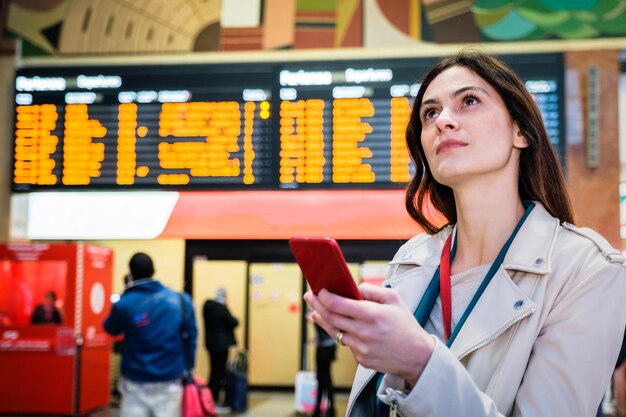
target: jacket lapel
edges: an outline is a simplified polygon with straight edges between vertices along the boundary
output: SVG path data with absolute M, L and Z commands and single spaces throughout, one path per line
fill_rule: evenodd
M 536 304 L 528 295 L 528 289 L 521 289 L 512 279 L 508 272 L 521 271 L 537 275 L 537 279 L 541 279 L 551 272 L 551 259 L 558 232 L 559 222 L 548 213 L 541 203 L 535 202 L 536 206 L 522 226 L 505 257 L 503 264 L 487 287 L 469 316 L 450 349 L 455 356 L 459 359 L 494 340 L 517 322 L 533 314 L 536 309 Z
M 391 283 L 385 285 L 391 285 L 391 287 L 398 292 L 401 298 L 407 307 L 411 312 L 415 311 L 436 271 L 437 267 L 429 266 L 423 266 L 416 271 L 415 275 L 412 275 L 411 279 L 401 280 L 396 283 L 391 282 Z
M 459 359 L 494 340 L 514 324 L 535 312 L 536 303 L 532 300 L 514 283 L 505 270 L 501 267 L 487 287 L 467 319 L 450 348 L 451 352 Z

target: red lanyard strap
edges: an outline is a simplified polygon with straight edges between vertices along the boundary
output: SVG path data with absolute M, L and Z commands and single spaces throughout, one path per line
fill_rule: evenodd
M 440 295 L 442 307 L 442 314 L 445 342 L 449 340 L 451 333 L 451 277 L 451 270 L 450 272 L 451 264 L 451 255 L 450 253 L 453 234 L 450 234 L 445 243 L 441 257 L 440 264 Z

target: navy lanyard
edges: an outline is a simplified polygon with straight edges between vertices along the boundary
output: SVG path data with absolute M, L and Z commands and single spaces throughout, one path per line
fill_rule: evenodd
M 471 301 L 454 328 L 446 344 L 449 348 L 450 347 L 476 304 L 495 274 L 502 264 L 509 248 L 522 225 L 536 204 L 531 202 L 525 203 L 526 209 L 525 213 L 519 221 L 512 233 L 501 249 Z M 426 325 L 440 292 L 440 265 L 437 269 L 423 297 L 413 315 L 422 327 Z M 456 237 L 450 253 L 450 262 L 452 262 L 456 253 Z
M 454 328 L 445 346 L 450 347 L 473 309 L 493 277 L 502 264 L 509 248 L 522 225 L 535 206 L 534 202 L 524 202 L 525 212 L 512 233 L 501 249 L 471 301 Z M 424 295 L 414 313 L 414 316 L 421 326 L 425 326 L 435 305 L 440 293 L 440 270 L 441 266 L 439 266 L 429 284 Z M 378 399 L 377 404 L 376 416 L 381 417 L 389 414 L 389 406 Z M 456 236 L 450 252 L 449 261 L 452 262 L 456 253 Z M 376 385 L 377 391 L 385 374 L 379 372 L 377 376 L 378 380 Z

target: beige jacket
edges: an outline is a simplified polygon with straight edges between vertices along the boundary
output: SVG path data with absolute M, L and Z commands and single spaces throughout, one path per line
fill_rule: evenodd
M 416 386 L 409 390 L 398 376 L 386 375 L 377 393 L 384 402 L 397 404 L 397 413 L 403 417 L 517 416 L 590 417 L 595 415 L 613 371 L 626 324 L 626 275 L 623 256 L 594 231 L 560 223 L 548 213 L 540 203 L 536 203 L 509 250 L 503 263 L 471 313 L 450 349 L 438 341 L 430 359 Z M 422 235 L 413 238 L 400 248 L 393 260 L 385 286 L 397 289 L 409 309 L 414 311 L 437 267 L 443 245 L 452 228 L 447 228 L 434 236 Z M 373 416 L 371 408 L 375 399 L 374 371 L 358 366 L 349 401 L 347 417 Z

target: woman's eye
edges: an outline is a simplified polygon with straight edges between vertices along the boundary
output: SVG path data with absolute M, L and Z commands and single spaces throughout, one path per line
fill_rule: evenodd
M 423 120 L 428 120 L 433 118 L 436 117 L 437 113 L 436 109 L 428 108 L 423 111 Z
M 479 103 L 479 101 L 476 97 L 472 96 L 468 96 L 463 99 L 463 101 L 464 105 L 469 106 L 471 106 Z

